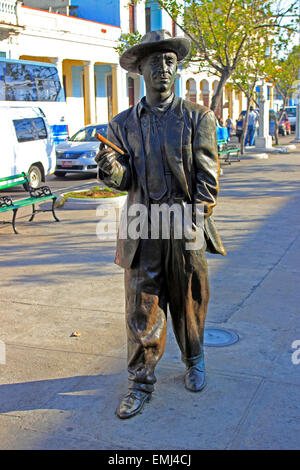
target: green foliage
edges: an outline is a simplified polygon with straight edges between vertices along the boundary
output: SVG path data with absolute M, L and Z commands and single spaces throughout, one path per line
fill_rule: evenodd
M 224 84 L 241 65 L 240 76 L 244 73 L 242 69 L 246 70 L 248 64 L 252 64 L 254 58 L 262 57 L 262 62 L 267 44 L 277 51 L 286 48 L 292 33 L 296 31 L 299 19 L 297 15 L 298 0 L 292 0 L 287 8 L 281 0 L 156 0 L 160 7 L 166 11 L 172 19 L 191 41 L 191 52 L 185 63 L 196 63 L 201 71 L 209 71 L 220 77 L 219 85 L 211 105 L 211 109 L 216 109 Z M 132 35 L 126 35 L 127 44 L 137 38 Z M 133 0 L 137 2 L 142 0 Z
M 300 70 L 300 45 L 292 47 L 294 48 L 284 56 L 277 56 L 268 58 L 266 62 L 265 71 L 265 75 L 268 81 L 272 82 L 278 90 L 284 99 L 290 98 L 292 93 L 296 91 L 296 88 L 299 70 Z
M 118 53 L 120 57 L 124 51 L 130 47 L 131 47 L 139 42 L 142 36 L 139 32 L 135 32 L 134 33 L 122 34 L 120 38 L 119 39 L 119 44 L 114 48 Z

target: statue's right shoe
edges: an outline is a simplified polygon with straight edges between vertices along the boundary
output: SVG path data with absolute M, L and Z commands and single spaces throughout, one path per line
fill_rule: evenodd
M 188 368 L 184 378 L 185 386 L 186 389 L 193 392 L 198 392 L 200 391 L 206 386 L 205 371 L 204 363 L 196 365 L 195 365 Z
M 143 408 L 145 403 L 151 399 L 152 393 L 147 392 L 140 390 L 129 390 L 127 394 L 123 398 L 120 403 L 116 411 L 117 416 L 121 419 L 127 419 L 132 417 L 136 415 L 141 412 Z

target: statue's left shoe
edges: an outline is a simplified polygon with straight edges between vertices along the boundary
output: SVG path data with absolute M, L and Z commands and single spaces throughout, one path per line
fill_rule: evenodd
M 150 401 L 152 394 L 141 390 L 132 390 L 127 391 L 129 392 L 124 396 L 119 405 L 116 411 L 117 416 L 121 419 L 127 419 L 132 417 L 136 415 L 141 412 L 146 402 Z
M 205 386 L 206 385 L 205 370 L 203 366 L 204 365 L 198 365 L 190 366 L 187 370 L 184 380 L 185 386 L 186 389 L 193 392 L 198 392 L 202 390 Z

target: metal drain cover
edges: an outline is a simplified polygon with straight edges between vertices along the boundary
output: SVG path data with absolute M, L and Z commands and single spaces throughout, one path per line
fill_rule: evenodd
M 231 330 L 220 328 L 206 328 L 204 331 L 204 345 L 207 346 L 217 347 L 228 346 L 235 343 L 239 340 L 239 336 L 234 332 Z

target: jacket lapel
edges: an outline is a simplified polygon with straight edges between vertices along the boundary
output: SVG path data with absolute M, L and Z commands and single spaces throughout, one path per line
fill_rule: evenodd
M 146 167 L 144 151 L 142 131 L 141 130 L 140 121 L 137 110 L 139 105 L 134 105 L 132 111 L 129 116 L 124 125 L 124 129 L 126 138 L 128 145 L 128 150 L 131 156 L 134 167 L 136 172 L 138 176 L 139 181 L 143 188 L 146 195 L 147 195 L 146 180 Z
M 184 125 L 183 113 L 181 107 L 182 100 L 175 96 L 172 108 L 168 114 L 165 127 L 165 145 L 166 157 L 170 168 L 177 179 L 184 193 L 190 197 L 187 182 L 185 175 L 184 165 L 182 152 L 182 148 Z

